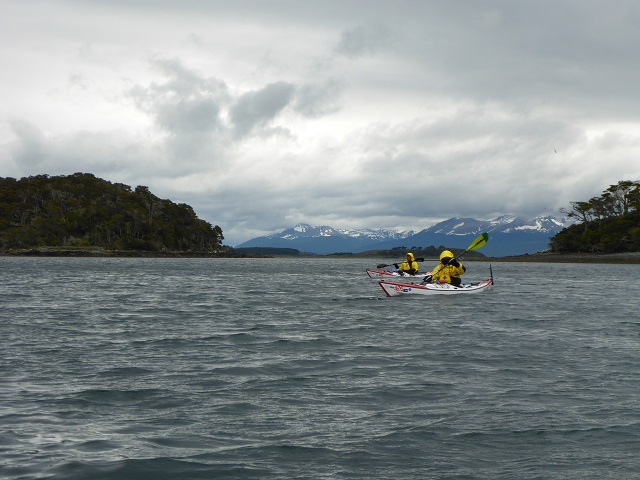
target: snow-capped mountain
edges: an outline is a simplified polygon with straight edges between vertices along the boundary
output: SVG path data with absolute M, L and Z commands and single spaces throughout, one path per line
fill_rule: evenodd
M 568 225 L 567 220 L 548 216 L 527 220 L 514 216 L 502 216 L 489 220 L 478 220 L 471 218 L 452 218 L 438 223 L 418 232 L 410 231 L 396 231 L 384 229 L 338 229 L 327 226 L 313 226 L 301 224 L 281 232 L 255 238 L 239 245 L 235 248 L 258 247 L 293 248 L 303 252 L 321 254 L 348 252 L 356 253 L 372 250 L 388 249 L 403 246 L 408 249 L 415 247 L 442 246 L 448 248 L 466 248 L 479 233 L 488 232 L 490 240 L 480 253 L 495 257 L 533 253 L 546 250 L 551 237 Z
M 338 237 L 359 238 L 368 239 L 374 241 L 382 241 L 390 239 L 398 239 L 405 238 L 414 234 L 414 230 L 401 232 L 385 229 L 339 229 L 328 226 L 311 226 L 307 224 L 299 224 L 294 227 L 281 232 L 268 235 L 258 238 L 278 238 L 292 240 L 307 237 Z
M 514 216 L 503 216 L 488 220 L 478 220 L 470 218 L 453 218 L 436 224 L 405 239 L 404 246 L 444 246 L 448 248 L 466 248 L 478 234 L 485 232 L 489 233 L 489 242 L 480 252 L 487 256 L 499 257 L 504 256 L 530 254 L 546 250 L 551 238 L 569 224 L 566 219 L 559 219 L 549 216 L 539 217 L 529 220 Z M 399 246 L 396 242 L 393 246 Z
M 259 247 L 292 248 L 309 253 L 323 254 L 343 252 L 357 252 L 364 251 L 361 246 L 388 241 L 397 241 L 414 235 L 415 231 L 396 231 L 385 229 L 339 229 L 328 226 L 312 226 L 305 224 L 299 224 L 294 227 L 275 233 L 253 239 L 236 246 L 236 248 Z
M 531 220 L 525 220 L 516 216 L 501 216 L 494 219 L 483 221 L 470 218 L 453 218 L 439 223 L 420 232 L 427 232 L 435 234 L 456 235 L 460 235 L 479 234 L 483 232 L 507 233 L 521 231 L 525 231 L 555 234 L 567 225 L 566 220 L 559 220 L 552 216 L 538 217 Z

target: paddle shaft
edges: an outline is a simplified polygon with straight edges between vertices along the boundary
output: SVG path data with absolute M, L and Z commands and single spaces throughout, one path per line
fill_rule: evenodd
M 383 268 L 391 266 L 393 266 L 396 264 L 378 264 L 376 268 Z M 416 262 L 424 262 L 425 260 L 424 258 L 420 257 L 413 260 Z M 403 262 L 399 262 L 397 263 L 401 263 Z

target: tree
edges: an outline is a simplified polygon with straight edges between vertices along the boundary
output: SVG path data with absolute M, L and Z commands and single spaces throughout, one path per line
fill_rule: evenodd
M 86 173 L 78 173 L 68 176 L 53 176 L 43 175 L 16 180 L 12 178 L 0 178 L 0 249 L 61 245 L 99 246 L 110 249 L 132 249 L 186 251 L 216 251 L 222 248 L 222 230 L 198 218 L 190 206 L 161 199 L 152 194 L 146 186 L 139 186 L 133 191 L 129 186 L 111 183 Z
M 640 183 L 629 181 L 621 181 L 615 185 L 611 185 L 603 195 L 604 198 L 606 196 L 610 203 L 612 213 L 617 216 L 627 215 L 637 204 L 639 199 Z
M 560 209 L 569 217 L 577 219 L 578 223 L 564 229 L 551 239 L 550 246 L 553 252 L 605 252 L 640 251 L 638 236 L 640 229 L 640 182 L 624 180 L 607 188 L 600 197 L 591 198 L 588 202 L 571 202 L 572 210 Z

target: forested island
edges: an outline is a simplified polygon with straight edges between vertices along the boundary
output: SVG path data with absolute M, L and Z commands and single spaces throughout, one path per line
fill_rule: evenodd
M 579 201 L 571 202 L 571 209 L 562 209 L 561 212 L 576 220 L 576 223 L 564 229 L 550 239 L 550 250 L 554 253 L 590 253 L 611 254 L 631 252 L 640 252 L 640 182 L 625 180 L 609 187 L 599 197 L 594 197 L 587 201 Z
M 128 185 L 106 181 L 88 173 L 76 173 L 68 176 L 37 175 L 18 179 L 0 177 L 0 250 L 4 252 L 41 253 L 54 252 L 104 252 L 179 253 L 208 254 L 225 256 L 231 253 L 221 243 L 224 237 L 221 228 L 198 218 L 191 206 L 158 198 L 145 186 L 138 186 L 133 189 Z

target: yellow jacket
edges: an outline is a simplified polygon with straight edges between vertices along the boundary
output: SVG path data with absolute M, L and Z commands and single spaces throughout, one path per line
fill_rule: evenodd
M 456 260 L 453 253 L 448 250 L 444 250 L 440 255 L 440 259 L 441 263 L 435 268 L 433 270 L 430 275 L 432 281 L 437 281 L 459 286 L 461 282 L 460 276 L 465 273 L 466 269 L 463 265 Z
M 450 284 L 460 284 L 460 276 L 465 273 L 466 268 L 460 263 L 456 262 L 460 266 L 449 265 L 445 266 L 441 264 L 439 265 L 432 271 L 431 276 L 432 281 L 443 281 Z
M 406 255 L 406 260 L 397 267 L 399 271 L 413 275 L 418 273 L 418 267 L 419 269 L 418 263 L 414 260 L 414 256 L 410 251 Z

